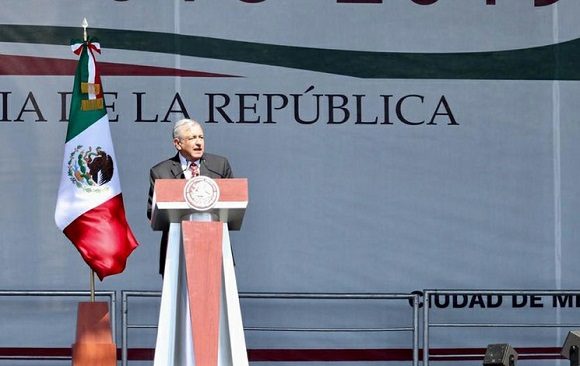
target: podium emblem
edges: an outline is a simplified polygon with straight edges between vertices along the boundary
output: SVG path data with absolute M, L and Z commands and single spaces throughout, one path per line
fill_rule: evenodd
M 188 180 L 184 188 L 184 197 L 188 206 L 199 211 L 206 211 L 214 207 L 218 200 L 220 194 L 219 187 L 214 180 L 206 176 L 198 176 Z

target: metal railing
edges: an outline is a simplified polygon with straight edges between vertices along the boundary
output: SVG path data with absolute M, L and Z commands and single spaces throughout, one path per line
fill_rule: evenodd
M 240 299 L 267 299 L 290 300 L 339 300 L 343 301 L 352 300 L 402 300 L 412 302 L 412 325 L 407 327 L 359 328 L 308 328 L 304 327 L 300 328 L 280 327 L 255 327 L 245 326 L 244 331 L 315 332 L 412 332 L 412 348 L 413 366 L 417 366 L 419 361 L 419 295 L 415 294 L 393 294 L 371 293 L 362 294 L 330 293 L 269 293 L 248 292 L 239 294 Z M 128 358 L 128 329 L 148 329 L 157 328 L 157 324 L 130 324 L 128 319 L 129 311 L 129 299 L 133 297 L 160 297 L 161 293 L 157 291 L 122 291 L 122 359 L 122 365 L 127 366 Z
M 90 298 L 91 291 L 70 291 L 48 290 L 0 290 L 0 298 L 5 297 L 86 297 L 87 302 Z M 110 309 L 110 317 L 112 325 L 112 337 L 114 341 L 116 338 L 116 291 L 95 291 L 95 297 L 108 297 L 108 301 Z M 0 355 L 0 359 L 5 360 L 65 360 L 73 358 L 69 356 L 55 356 L 51 355 L 41 356 L 12 356 Z M 67 348 L 71 346 L 68 344 Z
M 128 329 L 156 329 L 158 324 L 129 324 L 129 299 L 133 297 L 142 298 L 148 297 L 157 298 L 161 297 L 161 291 L 122 291 L 122 310 L 121 308 L 122 316 L 122 344 L 121 353 L 122 365 L 126 366 L 128 361 Z
M 453 322 L 433 323 L 430 318 L 432 311 L 445 311 L 431 305 L 436 296 L 442 295 L 525 296 L 573 296 L 580 297 L 580 290 L 439 290 L 433 289 L 424 291 L 422 295 L 417 293 L 409 294 L 367 293 L 368 294 L 318 293 L 240 293 L 239 298 L 244 299 L 273 299 L 293 301 L 302 299 L 323 300 L 406 300 L 412 304 L 412 325 L 400 327 L 360 328 L 302 328 L 245 326 L 244 331 L 293 332 L 412 332 L 412 353 L 413 365 L 417 366 L 419 362 L 419 307 L 423 306 L 422 332 L 423 350 L 423 366 L 429 366 L 430 356 L 430 344 L 431 338 L 430 331 L 435 328 L 565 328 L 580 327 L 580 324 L 576 324 L 557 322 L 547 323 L 513 322 L 507 323 L 501 322 L 471 323 Z M 128 321 L 130 298 L 160 298 L 161 292 L 157 291 L 122 291 L 122 340 L 121 359 L 123 366 L 127 366 L 128 358 L 128 329 L 156 329 L 158 324 L 132 324 Z M 5 297 L 90 297 L 90 291 L 68 291 L 46 290 L 34 291 L 20 290 L 16 291 L 0 290 L 0 298 Z M 96 297 L 108 297 L 112 327 L 113 340 L 116 340 L 116 305 L 117 299 L 115 291 L 96 291 Z M 14 356 L 0 355 L 0 359 L 7 360 L 30 360 L 45 359 L 49 360 L 70 359 L 70 356 Z M 419 303 L 422 297 L 423 303 Z
M 552 323 L 460 323 L 446 322 L 448 323 L 431 323 L 430 318 L 431 302 L 435 295 L 468 295 L 515 296 L 515 295 L 534 296 L 547 296 L 580 295 L 580 291 L 564 290 L 425 290 L 423 294 L 423 366 L 428 366 L 430 357 L 429 349 L 430 339 L 430 328 L 487 328 L 491 327 L 498 328 L 563 328 L 580 327 L 580 324 Z

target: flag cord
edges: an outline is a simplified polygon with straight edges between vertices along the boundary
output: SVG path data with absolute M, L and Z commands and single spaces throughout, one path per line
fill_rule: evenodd
M 91 302 L 95 302 L 95 285 L 94 270 L 91 269 L 90 280 L 90 300 Z

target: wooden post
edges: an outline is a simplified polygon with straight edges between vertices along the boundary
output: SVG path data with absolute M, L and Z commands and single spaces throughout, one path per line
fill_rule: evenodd
M 117 362 L 117 352 L 115 343 L 113 341 L 108 306 L 108 302 L 80 302 L 78 306 L 77 320 L 76 341 L 72 346 L 72 366 L 116 366 Z

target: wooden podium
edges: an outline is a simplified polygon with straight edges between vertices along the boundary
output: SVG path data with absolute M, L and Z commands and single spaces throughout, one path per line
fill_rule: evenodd
M 248 366 L 247 354 L 233 261 L 229 238 L 229 230 L 239 230 L 248 201 L 248 179 L 220 179 L 210 182 L 218 186 L 219 197 L 206 209 L 193 208 L 183 192 L 190 186 L 189 181 L 181 179 L 159 179 L 155 181 L 151 225 L 154 230 L 169 230 L 168 242 L 154 362 L 155 366 L 181 365 L 186 366 Z

